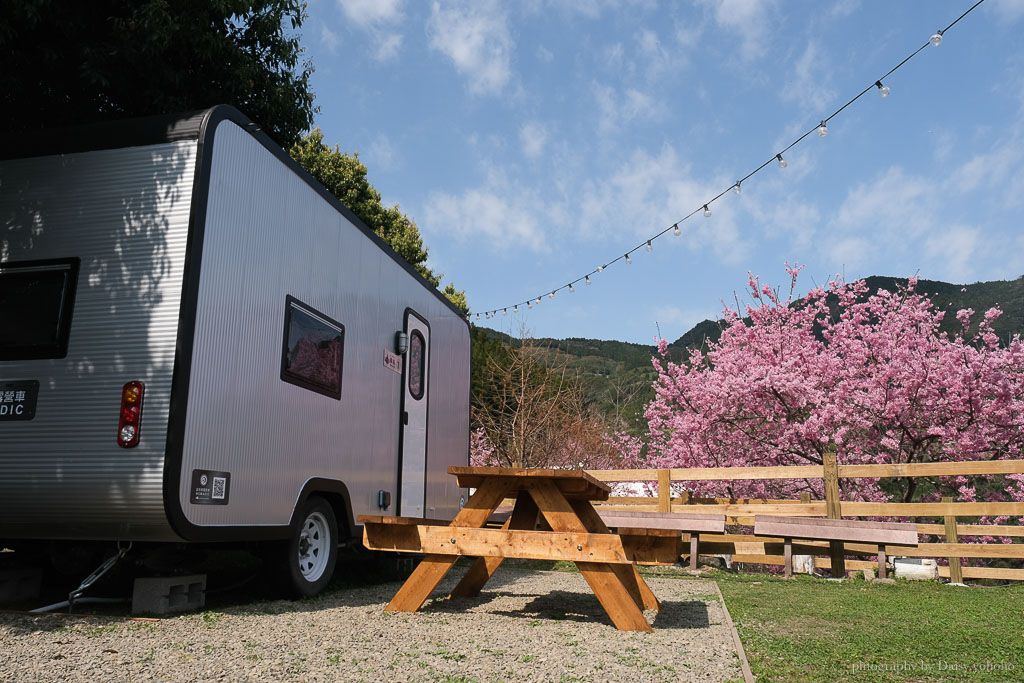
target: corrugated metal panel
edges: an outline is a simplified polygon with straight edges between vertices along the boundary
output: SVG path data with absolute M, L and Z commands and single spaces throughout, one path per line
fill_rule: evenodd
M 23 422 L 0 422 L 0 537 L 173 539 L 162 503 L 163 465 L 171 379 L 195 159 L 195 142 L 174 143 L 0 162 L 0 261 L 80 257 L 81 264 L 67 358 L 50 360 L 0 362 L 0 380 L 37 379 L 41 386 L 35 419 Z M 121 449 L 115 443 L 122 383 L 139 378 L 146 383 L 141 442 L 135 449 Z
M 465 464 L 468 456 L 469 340 L 465 323 L 290 170 L 234 123 L 221 123 L 215 135 L 179 500 L 188 520 L 198 525 L 287 524 L 301 486 L 312 476 L 343 480 L 351 494 L 354 515 L 376 512 L 377 489 L 396 492 L 401 376 L 383 366 L 383 350 L 393 348 L 395 332 L 402 329 L 406 307 L 413 308 L 431 324 L 431 401 L 428 440 L 428 515 L 454 515 L 460 498 L 445 470 L 448 464 Z M 286 295 L 291 295 L 345 325 L 343 384 L 341 401 L 280 381 L 280 371 Z M 229 505 L 191 505 L 189 488 L 193 469 L 231 472 Z

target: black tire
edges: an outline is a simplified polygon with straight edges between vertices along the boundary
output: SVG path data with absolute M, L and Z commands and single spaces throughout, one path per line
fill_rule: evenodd
M 288 541 L 267 548 L 271 555 L 271 564 L 275 579 L 281 591 L 286 597 L 294 599 L 313 596 L 325 589 L 332 577 L 337 563 L 339 535 L 337 522 L 332 506 L 320 496 L 312 496 L 307 499 L 297 519 L 297 525 L 292 529 Z

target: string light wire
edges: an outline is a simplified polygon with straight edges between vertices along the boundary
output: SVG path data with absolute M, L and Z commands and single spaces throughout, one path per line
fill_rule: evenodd
M 652 241 L 661 237 L 671 231 L 677 237 L 680 233 L 679 225 L 701 211 L 710 218 L 710 205 L 722 198 L 731 190 L 739 194 L 740 186 L 750 178 L 772 163 L 777 162 L 782 169 L 786 166 L 782 156 L 813 133 L 818 132 L 823 136 L 827 133 L 827 124 L 851 105 L 873 89 L 881 90 L 880 84 L 925 49 L 941 44 L 943 35 L 987 0 L 978 0 L 944 28 L 937 30 L 928 40 L 879 78 L 872 80 L 870 84 L 833 112 L 761 164 L 707 201 L 700 204 L 697 208 L 659 232 L 641 242 L 637 246 L 620 256 L 553 290 L 546 290 L 550 298 L 554 298 L 555 293 L 563 288 L 573 291 L 573 286 L 579 282 L 592 283 L 591 276 L 601 272 L 622 259 L 631 264 L 630 253 L 644 247 L 649 247 Z M 512 305 L 513 313 L 517 313 L 519 305 L 526 304 L 528 308 L 532 308 L 531 302 L 540 303 L 540 295 Z M 504 305 L 482 313 L 488 318 L 506 309 Z M 465 319 L 469 320 L 472 314 L 467 314 Z M 475 313 L 478 321 L 481 313 Z M 934 41 L 935 36 L 938 36 L 938 41 Z

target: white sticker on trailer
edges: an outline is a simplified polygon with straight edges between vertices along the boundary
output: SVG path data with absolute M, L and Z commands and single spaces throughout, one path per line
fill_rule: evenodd
M 385 348 L 384 350 L 383 362 L 384 366 L 399 374 L 402 372 L 402 357 L 395 353 Z

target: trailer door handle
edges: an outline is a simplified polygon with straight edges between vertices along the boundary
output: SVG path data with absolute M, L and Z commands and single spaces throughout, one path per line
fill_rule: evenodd
M 408 425 L 409 423 L 409 412 L 407 411 L 402 411 L 402 424 L 404 425 Z

